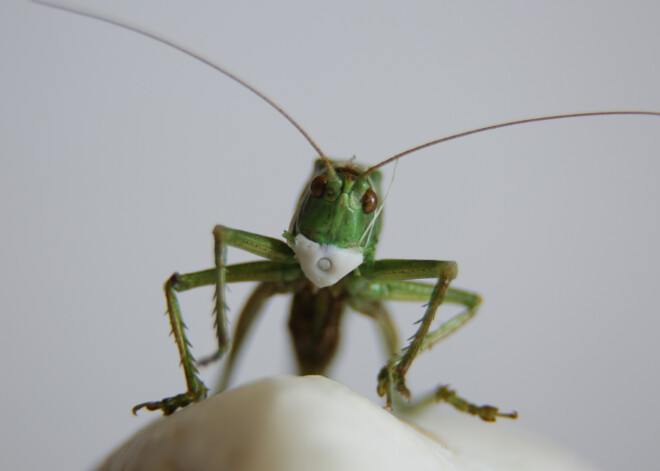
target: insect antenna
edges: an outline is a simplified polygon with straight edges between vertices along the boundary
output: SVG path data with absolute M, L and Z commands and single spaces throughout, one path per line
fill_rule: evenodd
M 211 60 L 164 37 L 132 25 L 116 20 L 98 15 L 87 11 L 42 0 L 30 0 L 34 3 L 97 20 L 128 30 L 152 39 L 175 49 L 207 65 L 231 79 L 251 92 L 267 103 L 276 110 L 294 126 L 310 144 L 323 160 L 330 176 L 335 176 L 336 174 L 332 165 L 326 155 L 300 124 L 278 104 L 258 89 L 232 72 Z
M 359 178 L 365 177 L 374 171 L 407 155 L 431 146 L 455 139 L 470 135 L 501 128 L 535 122 L 559 119 L 576 118 L 581 117 L 615 115 L 637 115 L 660 116 L 660 112 L 646 111 L 629 111 L 606 111 L 564 114 L 530 118 L 500 123 L 482 127 L 446 136 L 411 148 L 395 155 L 367 169 Z

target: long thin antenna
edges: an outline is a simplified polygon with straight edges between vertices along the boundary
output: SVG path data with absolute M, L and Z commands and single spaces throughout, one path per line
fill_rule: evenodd
M 42 0 L 30 0 L 34 3 L 97 20 L 137 33 L 171 47 L 211 67 L 250 91 L 270 105 L 289 121 L 304 137 L 310 144 L 324 161 L 329 173 L 334 175 L 334 169 L 325 154 L 311 137 L 293 117 L 289 114 L 272 99 L 240 77 L 202 55 L 177 44 L 155 33 L 150 32 L 120 21 L 105 17 L 86 11 L 73 8 Z
M 451 140 L 474 134 L 505 127 L 535 122 L 559 119 L 594 116 L 615 115 L 641 115 L 660 116 L 660 112 L 646 111 L 603 111 L 601 112 L 593 112 L 566 114 L 547 116 L 511 121 L 487 126 L 474 129 L 451 135 L 422 144 L 399 153 L 371 167 L 362 174 L 361 177 L 368 175 L 377 169 L 397 160 L 404 156 L 434 145 Z

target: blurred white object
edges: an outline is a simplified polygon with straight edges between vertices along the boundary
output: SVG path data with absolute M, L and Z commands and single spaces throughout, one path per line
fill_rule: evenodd
M 231 471 L 366 470 L 505 471 L 542 470 L 587 471 L 591 469 L 573 456 L 552 446 L 512 432 L 510 427 L 482 422 L 476 418 L 455 412 L 450 420 L 434 421 L 428 413 L 421 416 L 426 431 L 402 420 L 337 382 L 318 376 L 280 377 L 264 380 L 214 396 L 169 417 L 160 419 L 141 430 L 108 457 L 98 470 L 206 470 Z

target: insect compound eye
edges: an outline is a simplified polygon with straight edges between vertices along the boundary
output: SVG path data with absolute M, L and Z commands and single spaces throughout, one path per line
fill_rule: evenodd
M 310 191 L 313 197 L 321 197 L 325 191 L 328 181 L 328 175 L 317 175 L 312 181 L 310 185 Z
M 378 197 L 376 192 L 371 189 L 367 189 L 362 199 L 363 211 L 366 215 L 372 212 L 377 208 L 378 204 Z

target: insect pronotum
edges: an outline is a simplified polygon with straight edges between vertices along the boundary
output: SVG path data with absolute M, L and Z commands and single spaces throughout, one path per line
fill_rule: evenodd
M 476 293 L 449 287 L 458 272 L 454 261 L 419 260 L 375 260 L 375 250 L 381 228 L 383 204 L 380 168 L 418 150 L 450 140 L 503 127 L 548 120 L 607 115 L 660 115 L 652 111 L 607 111 L 565 114 L 524 119 L 491 125 L 436 139 L 401 152 L 370 167 L 350 161 L 331 161 L 312 138 L 291 116 L 272 100 L 242 79 L 215 63 L 162 37 L 129 25 L 81 11 L 39 0 L 34 2 L 114 24 L 161 42 L 203 62 L 246 88 L 272 106 L 300 132 L 318 154 L 311 177 L 304 187 L 290 224 L 280 240 L 219 225 L 214 228 L 215 258 L 213 268 L 186 274 L 173 274 L 164 285 L 168 314 L 187 384 L 186 392 L 159 400 L 140 404 L 133 409 L 161 410 L 166 415 L 206 397 L 208 390 L 198 375 L 197 364 L 210 362 L 228 354 L 222 385 L 226 385 L 248 330 L 268 299 L 277 294 L 293 294 L 289 324 L 300 374 L 324 374 L 334 355 L 337 346 L 341 316 L 346 307 L 366 315 L 376 323 L 391 356 L 378 375 L 377 389 L 389 408 L 397 394 L 408 400 L 412 397 L 405 383 L 406 373 L 416 357 L 436 343 L 452 334 L 474 317 L 482 300 Z M 214 356 L 197 363 L 191 352 L 177 296 L 178 292 L 209 285 L 215 286 L 215 326 L 218 348 Z M 415 333 L 404 348 L 400 348 L 397 332 L 384 303 L 390 300 L 423 302 L 427 304 Z M 431 399 L 447 402 L 457 409 L 477 416 L 486 421 L 495 421 L 497 417 L 516 418 L 517 412 L 501 412 L 496 406 L 471 404 L 447 386 L 440 386 Z M 225 294 L 227 283 L 253 281 L 258 283 L 239 315 L 232 343 L 227 330 Z M 437 310 L 443 302 L 462 306 L 462 311 L 438 327 L 432 325 Z M 237 264 L 226 264 L 227 247 L 244 250 L 266 260 Z M 412 280 L 427 279 L 431 284 Z

